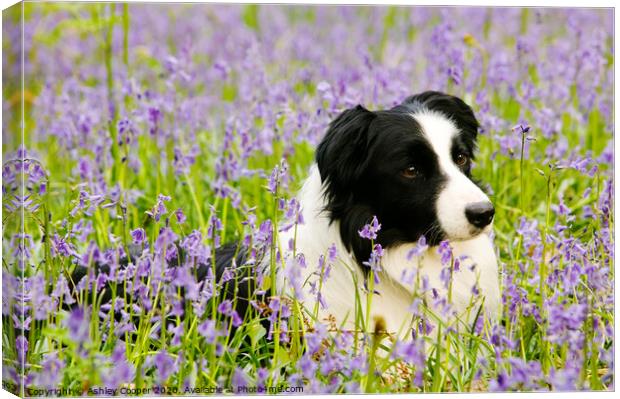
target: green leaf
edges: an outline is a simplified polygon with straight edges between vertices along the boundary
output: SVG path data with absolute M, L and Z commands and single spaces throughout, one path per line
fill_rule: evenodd
M 243 20 L 246 25 L 251 28 L 255 30 L 259 30 L 258 13 L 258 5 L 254 4 L 250 4 L 245 6 L 243 14 Z
M 284 347 L 280 346 L 278 349 L 278 355 L 277 359 L 279 364 L 278 367 L 283 367 L 290 363 L 291 361 L 289 354 L 289 352 Z
M 255 350 L 257 345 L 261 338 L 265 336 L 267 331 L 260 323 L 256 318 L 247 328 L 247 330 L 251 340 L 252 349 Z
M 231 102 L 235 100 L 237 93 L 237 91 L 236 86 L 228 84 L 227 84 L 223 86 L 222 91 L 222 98 L 224 101 Z

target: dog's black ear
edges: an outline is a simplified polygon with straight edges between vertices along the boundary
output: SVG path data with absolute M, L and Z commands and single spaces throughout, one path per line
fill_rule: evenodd
M 357 107 L 344 111 L 331 122 L 325 136 L 317 148 L 316 153 L 316 160 L 323 184 L 326 201 L 325 210 L 329 212 L 330 220 L 340 220 L 340 234 L 346 248 L 353 253 L 360 264 L 368 259 L 371 249 L 369 240 L 362 240 L 357 232 L 372 219 L 373 214 L 367 205 L 357 204 L 354 199 L 358 191 L 368 189 L 360 181 L 367 166 L 368 160 L 368 152 L 373 139 L 370 135 L 370 125 L 377 115 L 358 104 Z
M 343 112 L 331 122 L 325 136 L 316 151 L 316 160 L 322 181 L 326 186 L 337 187 L 342 190 L 348 190 L 359 178 L 367 161 L 367 152 L 370 142 L 369 127 L 376 114 L 359 105 Z

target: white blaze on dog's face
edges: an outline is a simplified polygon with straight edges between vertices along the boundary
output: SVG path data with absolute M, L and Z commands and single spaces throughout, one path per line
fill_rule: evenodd
M 438 222 L 448 239 L 457 240 L 469 239 L 478 234 L 490 228 L 494 213 L 494 208 L 488 197 L 466 174 L 468 170 L 470 160 L 467 154 L 459 150 L 458 141 L 459 131 L 455 123 L 443 114 L 430 111 L 424 111 L 412 115 L 422 128 L 423 133 L 435 152 L 439 162 L 440 172 L 445 176 L 445 182 L 436 199 L 436 209 Z

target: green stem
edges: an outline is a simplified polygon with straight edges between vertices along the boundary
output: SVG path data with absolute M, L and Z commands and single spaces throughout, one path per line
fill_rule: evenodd
M 206 234 L 206 225 L 203 213 L 202 212 L 202 207 L 201 202 L 198 198 L 192 183 L 186 171 L 184 173 L 188 189 L 196 210 L 198 214 L 201 231 L 204 234 Z
M 130 20 L 128 8 L 128 3 L 124 3 L 122 6 L 122 14 L 123 36 L 123 62 L 126 68 L 129 68 L 128 44 L 129 32 L 129 28 Z
M 525 133 L 522 131 L 521 149 L 520 166 L 520 204 L 521 210 L 523 215 L 525 215 L 524 193 L 525 189 L 524 174 L 524 155 L 525 137 Z
M 546 264 L 547 242 L 546 238 L 549 226 L 550 220 L 551 188 L 553 170 L 550 170 L 549 175 L 547 178 L 547 188 L 546 209 L 545 224 L 542 235 L 543 249 L 539 272 L 539 309 L 545 320 L 543 323 L 541 334 L 541 339 L 543 343 L 543 356 L 542 367 L 545 374 L 549 373 L 550 365 L 550 353 L 549 342 L 545 340 L 548 322 L 544 306 L 546 294 L 546 279 L 547 269 Z
M 101 25 L 105 32 L 103 47 L 104 59 L 106 74 L 106 82 L 108 102 L 108 108 L 110 112 L 110 119 L 108 122 L 108 129 L 109 135 L 112 141 L 111 146 L 111 152 L 113 159 L 113 164 L 111 170 L 112 175 L 111 177 L 113 182 L 118 181 L 118 169 L 121 164 L 116 126 L 117 120 L 117 108 L 114 99 L 114 92 L 113 88 L 114 84 L 113 67 L 113 48 L 112 44 L 113 40 L 114 16 L 113 9 L 114 5 L 110 3 L 109 10 L 109 17 L 107 21 L 107 26 Z M 99 27 L 100 20 L 99 13 L 94 10 L 93 17 Z M 105 10 L 105 4 L 102 4 L 100 10 Z

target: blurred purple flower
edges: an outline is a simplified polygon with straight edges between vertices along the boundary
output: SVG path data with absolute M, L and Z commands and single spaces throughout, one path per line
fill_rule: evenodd
M 230 300 L 226 299 L 219 304 L 217 308 L 217 311 L 222 314 L 228 316 L 231 314 L 232 310 L 232 303 Z
M 29 343 L 27 338 L 22 335 L 20 335 L 16 338 L 15 342 L 15 346 L 17 353 L 17 357 L 19 364 L 25 365 L 26 363 L 26 358 L 29 347 Z
M 68 316 L 65 323 L 69 331 L 71 339 L 79 344 L 83 344 L 89 339 L 90 329 L 89 323 L 90 319 L 89 314 L 83 307 L 77 307 L 71 311 Z
M 180 208 L 175 211 L 175 215 L 179 224 L 183 224 L 187 221 L 186 217 L 181 208 Z
M 437 250 L 437 251 L 441 257 L 441 264 L 445 266 L 450 265 L 450 261 L 451 263 L 453 257 L 452 248 L 450 245 L 449 241 L 445 240 L 440 243 L 440 244 Z
M 165 351 L 161 350 L 155 355 L 151 356 L 151 362 L 156 366 L 158 378 L 158 382 L 162 384 L 168 380 L 169 376 L 176 371 L 176 366 L 174 360 L 174 358 Z
M 407 256 L 407 260 L 410 260 L 415 257 L 419 257 L 424 254 L 429 247 L 426 240 L 425 236 L 422 235 L 417 242 L 414 248 L 413 248 L 408 252 Z
M 65 256 L 63 257 L 77 256 L 77 253 L 74 248 L 72 244 L 67 242 L 66 238 L 62 238 L 57 234 L 53 234 L 51 241 L 52 245 L 51 247 L 53 256 Z
M 199 324 L 197 329 L 198 333 L 204 337 L 207 343 L 211 344 L 215 342 L 219 336 L 223 336 L 227 333 L 221 329 L 216 328 L 216 321 L 208 319 L 203 322 L 203 323 Z
M 364 227 L 358 232 L 359 236 L 366 239 L 373 240 L 377 238 L 377 234 L 381 227 L 376 217 L 377 216 L 373 216 L 372 221 L 368 224 L 364 225 Z
M 124 384 L 131 383 L 135 377 L 135 367 L 126 359 L 125 346 L 123 343 L 118 343 L 115 348 L 110 358 L 112 366 L 108 371 L 102 375 L 103 382 L 105 386 L 115 389 Z
M 34 381 L 37 386 L 49 389 L 53 389 L 58 387 L 61 381 L 63 375 L 63 371 L 65 367 L 65 363 L 63 360 L 59 359 L 57 353 L 49 353 L 44 355 L 41 365 L 41 370 L 37 372 Z
M 286 185 L 289 179 L 288 174 L 288 165 L 286 161 L 282 160 L 272 171 L 267 184 L 267 189 L 270 193 L 275 194 L 280 190 L 286 189 Z
M 142 228 L 139 228 L 132 230 L 130 234 L 132 238 L 132 242 L 137 245 L 140 245 L 144 243 L 146 239 L 146 233 L 144 229 Z
M 232 385 L 234 388 L 241 387 L 245 387 L 249 385 L 249 379 L 246 373 L 241 368 L 237 367 L 236 366 L 232 379 Z

